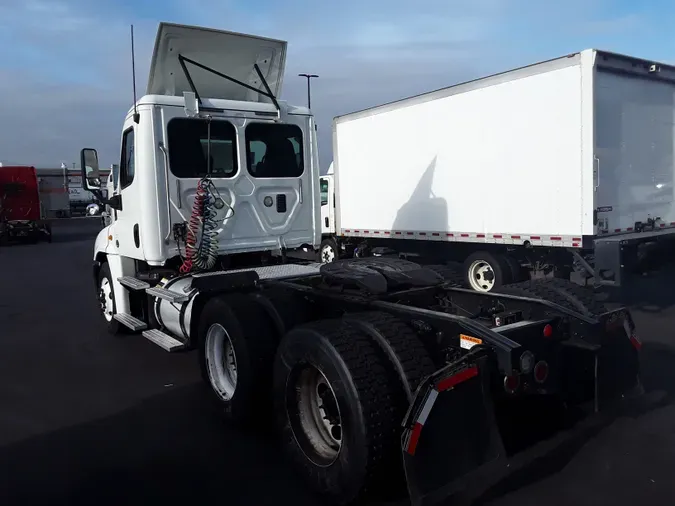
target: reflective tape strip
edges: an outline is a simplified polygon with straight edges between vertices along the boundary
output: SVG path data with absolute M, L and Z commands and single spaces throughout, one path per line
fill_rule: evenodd
M 497 244 L 520 245 L 527 244 L 539 246 L 552 246 L 582 248 L 583 237 L 577 236 L 559 236 L 523 234 L 490 233 L 451 231 L 418 231 L 370 229 L 366 230 L 358 229 L 341 229 L 340 235 L 347 237 L 377 237 L 388 236 L 398 239 L 406 239 L 447 242 L 472 242 Z
M 438 395 L 438 390 L 431 390 L 423 407 L 417 419 L 417 423 L 424 425 L 433 406 L 435 402 Z
M 431 390 L 427 396 L 423 407 L 411 431 L 406 451 L 411 455 L 414 455 L 418 444 L 422 429 L 435 402 L 439 392 L 435 390 Z
M 407 451 L 409 454 L 414 456 L 421 432 L 423 426 L 416 422 L 411 432 L 408 444 Z
M 448 377 L 442 380 L 437 384 L 436 389 L 440 392 L 448 390 L 461 383 L 478 375 L 478 369 L 475 365 L 462 371 L 458 373 Z

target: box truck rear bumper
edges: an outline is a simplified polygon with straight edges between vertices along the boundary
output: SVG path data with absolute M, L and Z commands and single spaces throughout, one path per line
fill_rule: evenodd
M 591 268 L 588 264 L 584 266 L 594 278 L 596 284 L 605 286 L 626 288 L 636 278 L 635 274 L 643 270 L 658 268 L 672 261 L 675 256 L 675 229 L 668 229 L 616 235 L 607 237 L 596 238 L 594 242 L 594 264 Z M 572 250 L 575 257 L 581 262 L 581 256 L 577 250 Z

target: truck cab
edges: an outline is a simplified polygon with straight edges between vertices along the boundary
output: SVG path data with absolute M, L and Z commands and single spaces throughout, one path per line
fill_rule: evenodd
M 211 268 L 229 264 L 229 259 L 248 255 L 283 256 L 288 251 L 303 248 L 318 249 L 321 238 L 318 156 L 314 118 L 308 108 L 292 106 L 276 98 L 281 92 L 287 44 L 283 41 L 197 27 L 161 23 L 157 34 L 146 93 L 129 110 L 122 125 L 120 163 L 113 190 L 106 201 L 112 214 L 110 225 L 100 232 L 95 248 L 95 262 L 108 262 L 113 279 L 160 267 L 177 269 L 184 260 L 191 240 L 217 262 Z M 99 159 L 95 150 L 82 150 L 83 181 L 95 185 Z M 122 286 L 114 286 L 118 306 L 125 307 L 126 294 Z

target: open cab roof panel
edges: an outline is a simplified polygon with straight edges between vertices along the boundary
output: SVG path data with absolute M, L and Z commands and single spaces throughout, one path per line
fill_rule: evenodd
M 228 76 L 224 78 L 188 61 L 183 61 L 198 95 L 203 98 L 224 99 L 252 102 L 273 102 L 265 93 L 265 86 L 254 67 L 256 63 L 273 96 L 278 97 L 281 92 L 286 56 L 287 42 L 249 35 L 198 27 L 166 23 L 160 23 L 158 30 L 148 79 L 147 94 L 182 96 L 184 91 L 194 91 L 182 67 L 179 56 Z M 259 93 L 230 79 L 236 80 L 260 91 Z

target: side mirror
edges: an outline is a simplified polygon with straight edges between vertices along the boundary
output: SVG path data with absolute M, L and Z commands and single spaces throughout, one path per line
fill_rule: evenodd
M 81 160 L 82 182 L 84 188 L 90 191 L 95 190 L 99 190 L 101 186 L 97 153 L 96 149 L 87 148 L 82 149 L 80 158 Z

